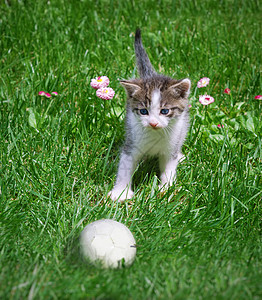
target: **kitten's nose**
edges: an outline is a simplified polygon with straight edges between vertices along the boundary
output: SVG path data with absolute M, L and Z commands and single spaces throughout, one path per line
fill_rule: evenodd
M 150 122 L 149 125 L 154 128 L 157 127 L 158 123 L 159 122 Z

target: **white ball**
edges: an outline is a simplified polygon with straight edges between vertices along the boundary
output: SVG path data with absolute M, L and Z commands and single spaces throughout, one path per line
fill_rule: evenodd
M 123 259 L 125 266 L 130 266 L 133 262 L 135 258 L 136 252 L 136 243 L 134 238 L 130 230 L 123 224 L 113 220 L 109 219 L 102 219 L 89 224 L 85 227 L 80 236 L 80 246 L 83 256 L 93 262 L 99 261 L 103 267 L 108 268 L 117 268 L 122 266 Z

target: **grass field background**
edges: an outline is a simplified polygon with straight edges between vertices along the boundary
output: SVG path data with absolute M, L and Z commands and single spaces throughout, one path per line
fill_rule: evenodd
M 150 1 L 57 1 L 9 1 L 0 3 L 1 55 L 0 91 L 0 299 L 253 299 L 262 299 L 262 287 L 261 200 L 262 196 L 261 161 L 262 101 L 253 98 L 262 93 L 261 76 L 261 6 L 258 1 L 231 0 L 225 1 Z M 186 159 L 179 165 L 177 184 L 161 195 L 157 189 L 158 181 L 155 170 L 149 162 L 142 163 L 135 177 L 136 196 L 130 201 L 122 204 L 114 203 L 105 197 L 114 184 L 118 160 L 118 155 L 124 136 L 125 93 L 118 80 L 136 75 L 133 45 L 135 27 L 141 27 L 145 47 L 155 68 L 160 72 L 178 79 L 188 77 L 192 80 L 191 105 L 191 127 L 183 149 Z M 78 258 L 77 239 L 81 231 L 88 223 L 102 218 L 113 218 L 127 225 L 133 233 L 138 244 L 136 261 L 131 268 L 119 270 L 101 270 L 85 264 Z M 110 85 L 116 92 L 114 99 L 107 101 L 97 98 L 89 80 L 99 75 L 107 75 L 110 79 Z M 203 107 L 197 97 L 205 92 L 214 97 L 215 103 Z M 204 76 L 210 77 L 210 83 L 206 88 L 196 89 L 196 83 Z M 48 92 L 56 91 L 59 95 L 48 99 L 37 95 L 40 90 Z M 225 88 L 231 88 L 231 95 L 223 93 Z

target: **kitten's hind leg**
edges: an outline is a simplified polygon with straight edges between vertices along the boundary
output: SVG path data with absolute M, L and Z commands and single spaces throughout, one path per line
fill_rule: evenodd
M 184 159 L 184 155 L 183 154 L 179 152 L 177 155 L 171 158 L 168 158 L 164 156 L 161 156 L 159 160 L 160 165 L 161 177 L 160 175 L 161 183 L 159 186 L 160 190 L 162 188 L 166 189 L 174 183 L 176 179 L 176 171 L 178 163 Z
M 109 193 L 108 195 L 112 200 L 121 202 L 132 198 L 134 194 L 131 188 L 132 180 L 132 176 L 135 170 L 137 164 L 137 160 L 130 154 L 128 154 L 123 151 L 122 151 L 118 168 L 117 176 L 116 181 L 114 187 Z

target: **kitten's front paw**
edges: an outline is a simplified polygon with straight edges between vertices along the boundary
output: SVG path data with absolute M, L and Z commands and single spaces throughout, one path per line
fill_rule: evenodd
M 124 201 L 132 198 L 134 194 L 132 190 L 127 188 L 126 189 L 118 188 L 114 188 L 113 190 L 108 193 L 108 197 L 109 197 L 114 201 L 122 202 Z

